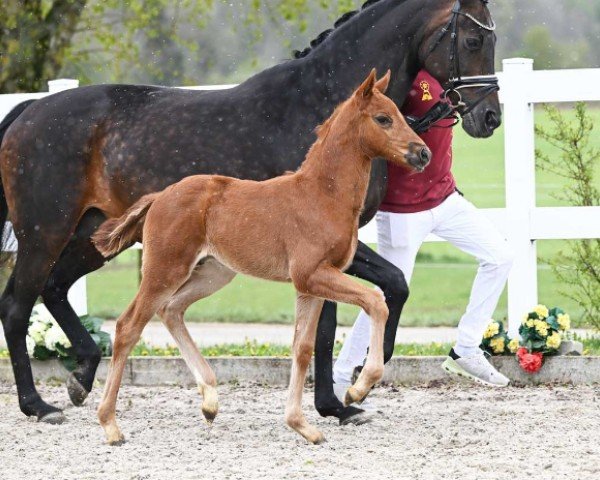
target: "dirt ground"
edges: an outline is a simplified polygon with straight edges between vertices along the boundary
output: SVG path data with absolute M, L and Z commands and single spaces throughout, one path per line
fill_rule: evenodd
M 211 432 L 201 420 L 199 409 L 200 401 L 194 389 L 124 387 L 120 397 L 118 416 L 128 443 L 120 447 L 108 447 L 94 415 L 102 388 L 97 388 L 83 408 L 69 407 L 65 387 L 41 385 L 40 390 L 46 399 L 64 408 L 69 421 L 59 426 L 44 425 L 23 417 L 18 409 L 14 386 L 0 384 L 0 474 L 2 479 L 128 479 L 325 479 L 330 478 L 417 479 L 596 479 L 600 478 L 600 387 L 563 387 L 488 389 L 455 384 L 413 388 L 380 387 L 371 395 L 380 412 L 375 420 L 368 425 L 339 427 L 332 420 L 319 418 L 311 408 L 312 392 L 305 395 L 308 418 L 322 429 L 329 441 L 321 446 L 309 445 L 282 423 L 285 389 L 256 386 L 220 386 L 221 411 Z

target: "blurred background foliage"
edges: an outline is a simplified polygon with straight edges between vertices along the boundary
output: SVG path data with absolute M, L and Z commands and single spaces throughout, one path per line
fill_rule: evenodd
M 332 25 L 333 20 L 344 12 L 359 7 L 361 0 L 118 0 L 3 0 L 0 10 L 0 93 L 25 92 L 45 90 L 45 81 L 59 77 L 78 78 L 83 84 L 113 82 L 176 85 L 192 85 L 239 82 L 253 73 L 290 57 L 292 49 L 302 49 L 319 33 Z M 600 67 L 600 49 L 595 47 L 600 39 L 600 1 L 593 0 L 535 0 L 496 0 L 489 4 L 498 24 L 498 59 L 514 56 L 534 57 L 536 68 Z

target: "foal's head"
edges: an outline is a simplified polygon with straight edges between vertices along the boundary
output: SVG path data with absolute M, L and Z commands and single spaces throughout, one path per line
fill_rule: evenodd
M 382 157 L 394 164 L 406 166 L 411 169 L 422 171 L 427 165 L 431 158 L 431 152 L 423 142 L 409 126 L 393 101 L 385 95 L 390 79 L 390 72 L 377 81 L 375 70 L 372 70 L 369 76 L 342 107 L 346 118 L 347 114 L 354 115 L 358 125 L 357 129 L 353 130 L 353 134 L 358 134 L 358 140 L 360 147 L 369 158 Z

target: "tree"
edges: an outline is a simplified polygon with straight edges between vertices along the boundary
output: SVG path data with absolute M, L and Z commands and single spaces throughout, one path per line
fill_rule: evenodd
M 4 4 L 0 12 L 0 93 L 40 90 L 42 78 L 54 78 L 62 66 L 66 51 L 70 45 L 87 0 L 29 1 L 4 0 Z
M 162 56 L 162 46 L 166 45 L 172 55 L 167 60 L 177 62 L 177 46 L 188 52 L 198 52 L 199 47 L 193 38 L 181 35 L 181 26 L 186 24 L 191 32 L 203 29 L 215 4 L 213 0 L 4 0 L 0 14 L 0 93 L 28 92 L 43 90 L 45 81 L 58 77 L 66 65 L 84 83 L 91 78 L 90 69 L 111 69 L 112 77 L 118 80 L 123 72 L 138 67 L 146 68 L 149 80 L 161 80 L 161 62 L 144 62 L 139 52 L 144 49 L 152 55 Z M 306 26 L 307 12 L 316 5 L 323 10 L 347 11 L 356 6 L 357 0 L 272 0 L 268 2 L 251 0 L 242 7 L 245 13 L 244 25 L 252 26 L 259 35 L 266 20 L 270 19 L 295 25 L 301 29 Z M 216 0 L 225 4 L 227 0 Z M 181 72 L 175 77 L 181 78 Z
M 587 57 L 587 44 L 581 41 L 567 43 L 563 41 L 558 41 L 552 38 L 551 33 L 548 27 L 543 25 L 537 25 L 529 28 L 525 33 L 523 39 L 523 47 L 519 55 L 535 59 L 534 65 L 538 69 L 574 68 L 585 66 L 585 61 Z
M 566 187 L 555 192 L 554 197 L 576 206 L 600 206 L 600 183 L 596 178 L 600 161 L 600 151 L 591 145 L 591 137 L 594 126 L 592 119 L 587 113 L 585 103 L 578 103 L 575 107 L 575 121 L 570 123 L 557 108 L 546 105 L 545 109 L 552 123 L 552 130 L 536 125 L 536 134 L 556 149 L 558 156 L 550 156 L 537 149 L 536 156 L 539 167 L 565 179 L 569 182 Z M 569 288 L 564 294 L 581 305 L 587 317 L 586 320 L 600 330 L 600 239 L 568 241 L 568 246 L 549 262 L 554 273 L 561 282 Z

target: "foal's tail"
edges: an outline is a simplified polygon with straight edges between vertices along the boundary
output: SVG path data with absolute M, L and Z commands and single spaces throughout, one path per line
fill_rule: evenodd
M 94 243 L 96 248 L 104 257 L 108 258 L 113 256 L 120 252 L 125 245 L 132 243 L 140 237 L 141 230 L 143 226 L 146 215 L 159 193 L 153 193 L 143 197 L 126 211 L 121 217 L 110 219 L 104 222 L 92 237 Z
M 0 253 L 8 249 L 10 236 L 10 230 L 4 228 L 9 213 L 4 189 L 0 178 Z M 12 109 L 0 123 L 0 146 L 7 130 L 10 126 L 23 112 L 28 106 L 36 100 L 29 100 L 19 104 Z M 0 262 L 0 265 L 5 259 L 3 258 Z

